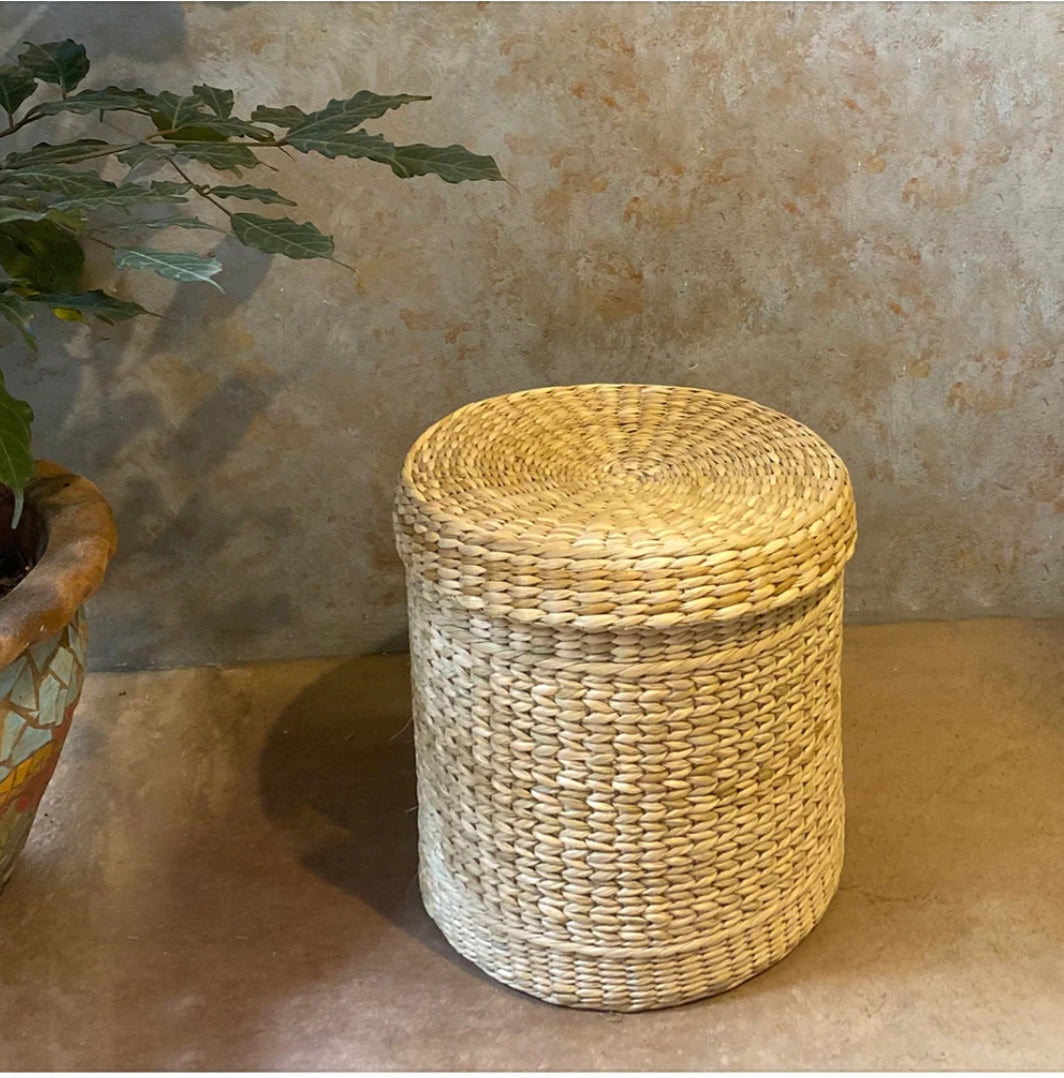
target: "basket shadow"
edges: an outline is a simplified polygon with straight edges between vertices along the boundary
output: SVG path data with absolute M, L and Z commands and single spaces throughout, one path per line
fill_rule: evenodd
M 336 888 L 356 897 L 418 942 L 481 978 L 490 979 L 452 949 L 423 907 L 417 881 L 417 799 L 408 660 L 400 655 L 369 655 L 348 660 L 303 690 L 282 712 L 267 738 L 260 760 L 260 798 L 266 816 L 295 851 L 304 867 Z

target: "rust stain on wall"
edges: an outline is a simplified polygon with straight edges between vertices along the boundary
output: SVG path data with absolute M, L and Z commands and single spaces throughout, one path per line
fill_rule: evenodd
M 504 141 L 512 153 L 522 155 L 527 155 L 540 153 L 542 144 L 540 136 L 536 135 L 524 137 L 512 134 L 504 135 Z
M 438 327 L 439 321 L 439 313 L 431 309 L 414 309 L 405 307 L 400 309 L 399 314 L 401 320 L 408 329 L 417 331 L 430 330 Z
M 608 323 L 616 322 L 642 313 L 644 309 L 643 273 L 626 259 L 620 258 L 614 261 L 595 263 L 588 276 L 589 298 L 593 309 L 602 320 Z
M 931 372 L 931 365 L 927 356 L 921 356 L 911 361 L 906 367 L 906 371 L 912 378 L 922 379 L 927 378 Z
M 444 335 L 444 338 L 447 343 L 455 343 L 462 334 L 473 329 L 473 324 L 469 322 L 461 322 L 449 328 Z

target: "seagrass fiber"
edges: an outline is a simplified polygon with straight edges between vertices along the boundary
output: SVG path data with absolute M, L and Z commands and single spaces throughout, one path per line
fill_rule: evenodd
M 420 883 L 425 906 L 454 948 L 502 982 L 556 1004 L 633 1011 L 682 1003 L 731 988 L 780 959 L 816 925 L 836 889 L 844 850 L 839 671 L 843 571 L 857 538 L 850 481 L 842 461 L 820 438 L 794 420 L 747 400 L 699 389 L 636 385 L 585 385 L 534 390 L 467 404 L 426 431 L 407 455 L 395 502 L 396 541 L 407 571 L 418 784 Z

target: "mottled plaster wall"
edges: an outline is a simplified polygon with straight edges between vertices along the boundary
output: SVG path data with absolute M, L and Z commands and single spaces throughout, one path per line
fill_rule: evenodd
M 100 333 L 77 328 L 45 333 L 42 357 L 30 363 L 12 343 L 0 355 L 13 388 L 31 399 L 39 415 L 37 450 L 95 477 L 116 506 L 123 542 L 105 591 L 94 603 L 97 666 L 142 666 L 370 651 L 404 644 L 401 570 L 391 548 L 390 490 L 406 447 L 430 421 L 473 398 L 534 386 L 585 381 L 645 381 L 705 386 L 754 398 L 798 417 L 828 438 L 851 465 L 862 535 L 848 578 L 848 612 L 855 621 L 998 614 L 1064 615 L 1064 477 L 1061 211 L 1064 204 L 1064 8 L 1057 4 L 77 4 L 3 4 L 3 44 L 73 34 L 89 46 L 97 80 L 175 88 L 198 81 L 234 87 L 244 102 L 313 106 L 361 88 L 434 95 L 374 126 L 404 141 L 458 142 L 495 155 L 511 184 L 449 186 L 429 177 L 406 184 L 368 162 L 280 161 L 269 179 L 334 237 L 357 277 L 329 264 L 271 261 L 223 243 L 225 295 L 120 276 L 100 263 L 103 279 L 167 315 Z

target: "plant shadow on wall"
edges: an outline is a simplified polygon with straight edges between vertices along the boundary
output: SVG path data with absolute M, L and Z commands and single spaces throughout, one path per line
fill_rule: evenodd
M 494 160 L 458 146 L 396 145 L 364 127 L 392 110 L 429 99 L 423 95 L 359 92 L 310 113 L 295 105 L 257 107 L 243 120 L 232 91 L 200 83 L 181 93 L 115 86 L 81 89 L 91 65 L 84 46 L 69 38 L 26 47 L 0 71 L 0 139 L 9 150 L 0 162 L 0 315 L 21 335 L 28 350 L 39 351 L 36 316 L 51 313 L 61 320 L 113 326 L 154 312 L 122 295 L 86 285 L 94 264 L 88 252 L 106 252 L 115 269 L 153 274 L 179 284 L 206 284 L 220 292 L 221 254 L 243 251 L 250 266 L 221 315 L 248 298 L 265 277 L 269 256 L 329 260 L 349 270 L 334 254 L 333 238 L 283 212 L 297 203 L 282 192 L 245 180 L 272 155 L 362 159 L 387 166 L 401 180 L 431 174 L 448 183 L 502 179 Z M 178 529 L 193 528 L 207 556 L 247 523 L 247 513 L 217 508 L 201 478 L 241 441 L 254 417 L 265 410 L 284 384 L 234 372 L 220 376 L 207 400 L 198 400 L 177 430 L 160 447 L 158 434 L 170 425 L 151 393 L 120 388 L 128 367 L 120 346 L 100 349 L 100 367 L 92 373 L 120 408 L 126 440 L 139 434 L 154 435 L 154 451 L 184 470 L 173 485 L 195 491 L 178 510 Z M 15 493 L 17 515 L 33 466 L 30 405 L 10 395 L 0 378 L 0 481 Z M 119 521 L 156 538 L 134 545 L 134 553 L 173 554 L 182 537 L 167 533 L 172 501 L 147 476 L 129 482 Z M 153 355 L 173 343 L 173 327 L 194 324 L 203 333 L 203 297 L 185 299 L 180 292 L 149 342 Z M 96 447 L 101 439 L 89 419 L 74 419 L 72 382 L 64 380 L 67 410 L 57 416 L 50 400 L 49 415 L 77 445 Z M 294 515 L 282 511 L 255 521 L 267 534 L 296 528 Z M 275 619 L 272 601 L 255 609 L 236 604 L 250 632 L 256 617 Z M 80 120 L 84 137 L 55 141 L 54 123 L 61 123 L 64 136 Z M 114 465 L 123 447 L 116 448 L 96 466 Z
M 299 521 L 296 509 L 249 499 L 235 499 L 218 473 L 244 441 L 257 417 L 266 412 L 290 381 L 277 373 L 265 378 L 222 361 L 211 375 L 209 392 L 202 396 L 197 389 L 188 401 L 181 400 L 181 379 L 163 390 L 183 412 L 176 425 L 162 414 L 159 399 L 150 391 L 125 384 L 118 369 L 106 383 L 118 387 L 112 406 L 123 419 L 123 443 L 109 443 L 109 459 L 92 462 L 123 480 L 115 508 L 117 526 L 136 562 L 124 579 L 137 593 L 152 585 L 141 574 L 155 574 L 162 565 L 171 573 L 192 560 L 206 587 L 173 589 L 168 599 L 173 624 L 196 622 L 198 655 L 237 653 L 263 623 L 282 624 L 288 617 L 284 580 L 273 589 L 260 577 L 222 590 L 203 569 L 215 563 L 226 565 L 226 554 L 237 545 L 268 561 L 269 549 L 298 535 Z M 266 276 L 270 263 L 268 256 L 249 251 L 225 276 L 225 296 L 178 290 L 139 352 L 152 356 L 179 356 L 183 353 L 210 354 L 209 338 L 247 302 Z M 135 593 L 120 611 L 121 622 L 112 630 L 121 637 L 121 649 L 134 666 L 152 666 L 159 625 L 157 612 L 136 600 Z M 115 354 L 93 355 L 93 366 L 124 366 L 129 348 Z M 136 465 L 119 460 L 132 437 L 150 448 L 138 451 Z M 92 420 L 81 419 L 70 440 L 93 442 Z M 224 262 L 228 239 L 217 253 Z M 124 566 L 121 549 L 116 561 L 120 573 Z
M 6 4 L 4 12 L 4 35 L 11 41 L 30 41 L 49 40 L 56 36 L 56 27 L 61 27 L 64 34 L 87 42 L 95 58 L 130 57 L 140 62 L 167 61 L 184 54 L 187 42 L 185 5 L 167 0 L 156 0 L 149 3 L 127 2 L 121 8 L 121 31 L 116 33 L 113 19 L 102 19 L 99 6 L 62 3 Z M 228 8 L 239 6 L 232 3 L 217 3 L 215 7 Z

